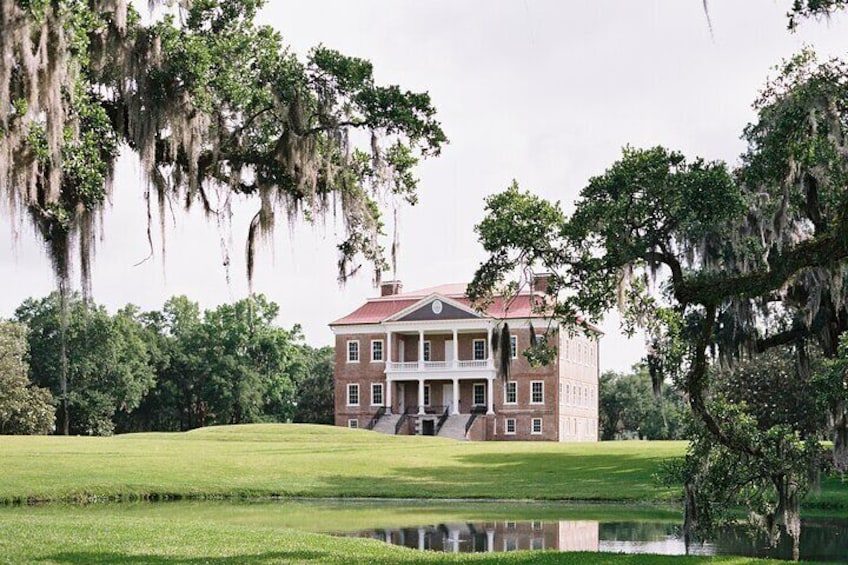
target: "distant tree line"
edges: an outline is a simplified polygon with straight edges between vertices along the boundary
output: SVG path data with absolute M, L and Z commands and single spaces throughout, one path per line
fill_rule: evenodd
M 333 422 L 333 348 L 314 348 L 304 343 L 299 325 L 287 330 L 273 325 L 280 308 L 260 295 L 202 312 L 198 304 L 181 295 L 168 299 L 161 311 L 145 312 L 130 304 L 111 316 L 104 307 L 72 296 L 65 319 L 65 355 L 61 338 L 63 320 L 59 295 L 53 294 L 41 299 L 27 299 L 17 308 L 11 321 L 0 323 L 0 433 L 48 433 L 94 435 L 146 431 L 181 431 L 210 425 L 284 421 L 323 423 Z
M 638 363 L 627 373 L 609 371 L 601 374 L 599 386 L 599 426 L 602 440 L 627 439 L 680 439 L 685 436 L 686 410 L 685 399 L 681 394 L 670 387 L 665 387 L 659 395 L 654 394 L 649 370 L 645 363 Z

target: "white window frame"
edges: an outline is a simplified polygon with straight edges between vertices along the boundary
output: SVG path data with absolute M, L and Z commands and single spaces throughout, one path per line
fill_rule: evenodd
M 504 423 L 504 435 L 516 435 L 516 431 L 517 427 L 515 418 L 505 418 Z M 512 428 L 510 432 L 510 427 Z
M 359 429 L 359 423 L 358 419 L 354 418 L 350 418 L 347 422 L 349 430 L 350 429 Z
M 371 362 L 376 362 L 381 363 L 385 361 L 385 344 L 383 339 L 378 339 L 374 340 L 371 340 Z M 380 355 L 380 359 L 375 359 L 375 347 L 376 343 L 380 345 L 379 350 Z
M 423 405 L 427 407 L 431 406 L 432 397 L 431 394 L 431 388 L 429 384 L 425 384 L 423 388 L 424 392 Z
M 472 354 L 473 360 L 486 360 L 487 358 L 486 343 L 486 339 L 473 339 L 472 344 Z M 477 358 L 477 344 L 482 344 L 482 353 L 481 357 Z
M 346 400 L 347 406 L 360 406 L 360 389 L 358 383 L 349 383 L 346 390 L 347 394 Z M 354 386 L 356 391 L 356 403 L 351 403 L 351 391 L 354 390 Z
M 517 359 L 518 353 L 518 340 L 517 335 L 510 335 L 511 357 L 513 359 Z
M 530 404 L 544 404 L 544 381 L 530 381 Z M 539 384 L 541 388 L 541 400 L 534 400 L 534 384 Z
M 531 423 L 531 435 L 541 435 L 543 432 L 543 418 L 532 418 Z M 536 425 L 538 422 L 538 432 L 536 429 Z
M 486 396 L 486 383 L 474 383 L 472 393 L 473 406 L 478 406 L 487 405 Z M 477 391 L 482 389 L 482 401 L 478 403 L 477 400 Z
M 508 381 L 504 386 L 504 404 L 509 405 L 513 405 L 518 403 L 518 389 L 516 381 Z M 512 401 L 509 400 L 509 391 L 511 385 L 513 388 L 514 396 L 514 400 Z
M 371 383 L 371 406 L 382 406 L 384 401 L 384 390 L 383 383 Z M 375 401 L 375 397 L 374 390 L 379 390 L 379 402 Z
M 425 340 L 423 343 L 423 349 L 422 353 L 423 357 L 423 361 L 427 362 L 431 361 L 432 357 L 432 344 L 430 340 Z
M 359 340 L 347 340 L 347 363 L 359 363 L 361 356 L 361 352 L 359 344 Z M 356 345 L 356 358 L 352 359 L 351 351 L 351 347 L 352 343 Z

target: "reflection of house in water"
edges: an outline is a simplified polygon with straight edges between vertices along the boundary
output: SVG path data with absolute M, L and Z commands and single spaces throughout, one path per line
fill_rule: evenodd
M 371 530 L 358 533 L 357 537 L 367 537 L 414 549 L 464 553 L 551 549 L 563 551 L 597 551 L 599 546 L 599 523 L 595 521 L 524 522 L 508 521 L 472 523 L 451 523 L 408 528 Z

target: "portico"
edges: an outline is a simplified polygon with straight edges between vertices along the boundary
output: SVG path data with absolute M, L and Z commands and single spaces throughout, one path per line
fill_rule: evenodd
M 408 412 L 406 398 L 396 401 L 395 394 L 400 383 L 407 398 L 410 385 L 414 385 L 416 414 L 424 415 L 429 405 L 433 405 L 432 398 L 438 396 L 451 415 L 459 415 L 463 409 L 469 412 L 476 406 L 480 406 L 479 386 L 485 386 L 485 408 L 487 414 L 494 414 L 493 382 L 496 375 L 490 344 L 494 327 L 490 320 L 480 319 L 467 319 L 447 321 L 384 322 L 386 349 L 385 375 L 386 383 L 385 407 L 387 413 L 392 413 L 396 406 Z M 464 399 L 463 391 L 472 398 Z

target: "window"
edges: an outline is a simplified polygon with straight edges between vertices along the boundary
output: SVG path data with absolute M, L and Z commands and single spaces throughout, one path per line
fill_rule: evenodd
M 543 389 L 544 381 L 531 381 L 531 404 L 539 404 L 544 403 L 544 387 Z
M 372 383 L 371 388 L 371 405 L 383 405 L 383 383 Z
M 423 402 L 424 406 L 430 406 L 430 385 L 424 385 L 424 397 Z
M 352 429 L 356 429 L 359 427 L 358 424 L 358 419 L 348 419 L 348 428 Z
M 537 537 L 531 539 L 530 549 L 535 550 L 543 550 L 545 547 L 544 542 L 544 538 Z
M 504 538 L 504 551 L 514 551 L 518 549 L 518 539 L 514 536 L 509 536 Z
M 426 361 L 430 361 L 431 359 L 431 342 L 429 341 L 424 341 L 423 346 L 423 360 Z
M 533 418 L 531 425 L 531 433 L 537 435 L 542 433 L 542 418 Z
M 513 418 L 506 418 L 505 421 L 505 434 L 510 435 L 514 435 L 516 432 L 516 420 Z
M 347 353 L 348 351 L 347 360 L 350 363 L 359 363 L 359 341 L 355 340 L 347 341 Z
M 359 384 L 352 383 L 347 385 L 347 406 L 359 406 Z
M 517 404 L 517 385 L 515 381 L 510 381 L 506 383 L 505 390 L 505 397 L 504 404 Z
M 486 360 L 486 339 L 473 339 L 473 360 Z
M 384 344 L 383 340 L 371 340 L 371 362 L 380 362 L 384 361 Z
M 511 358 L 516 359 L 517 357 L 517 336 L 513 335 L 510 336 L 511 350 Z
M 486 404 L 485 384 L 473 384 L 473 403 L 478 406 Z

